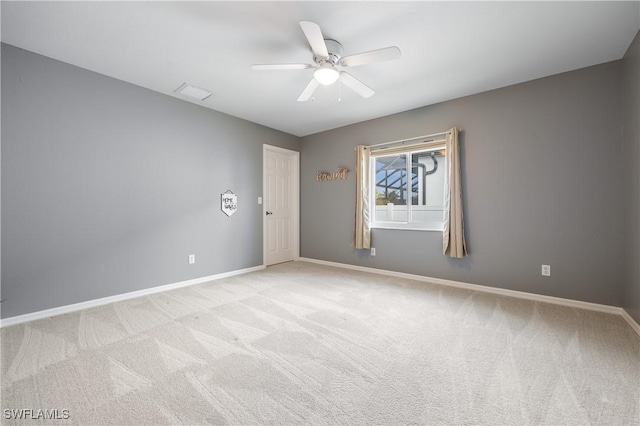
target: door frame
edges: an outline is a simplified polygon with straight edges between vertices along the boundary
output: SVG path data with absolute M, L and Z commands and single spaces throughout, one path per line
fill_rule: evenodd
M 266 168 L 266 155 L 267 151 L 277 152 L 278 153 L 288 155 L 293 157 L 292 183 L 292 203 L 291 203 L 293 251 L 293 260 L 298 261 L 300 257 L 300 227 L 299 223 L 300 201 L 299 187 L 300 187 L 300 152 L 265 144 L 263 144 L 263 171 L 262 175 L 263 187 L 262 191 L 263 197 L 262 209 L 263 245 L 263 266 L 267 267 L 267 238 L 266 215 Z

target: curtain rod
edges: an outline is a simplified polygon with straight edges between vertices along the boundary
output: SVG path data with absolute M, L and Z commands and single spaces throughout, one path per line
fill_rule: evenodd
M 420 136 L 408 139 L 404 139 L 395 141 L 382 143 L 374 145 L 370 145 L 369 148 L 375 148 L 384 146 L 389 145 L 404 143 L 426 138 L 440 136 L 448 134 L 450 132 L 448 129 L 448 131 L 431 134 L 422 136 Z

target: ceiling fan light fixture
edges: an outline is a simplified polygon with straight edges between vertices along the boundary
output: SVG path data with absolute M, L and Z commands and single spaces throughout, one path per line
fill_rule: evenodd
M 330 64 L 326 63 L 317 68 L 314 72 L 314 78 L 321 84 L 326 85 L 330 85 L 334 83 L 339 77 L 339 72 Z

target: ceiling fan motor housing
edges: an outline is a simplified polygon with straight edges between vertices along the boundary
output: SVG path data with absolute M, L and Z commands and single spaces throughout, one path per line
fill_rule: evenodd
M 327 58 L 315 56 L 313 59 L 315 63 L 320 65 L 327 62 L 333 65 L 337 65 L 342 57 L 343 48 L 340 43 L 334 40 L 330 39 L 324 39 L 329 56 Z

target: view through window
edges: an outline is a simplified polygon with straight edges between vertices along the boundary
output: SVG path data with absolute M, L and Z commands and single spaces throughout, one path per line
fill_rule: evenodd
M 372 153 L 371 164 L 372 177 L 371 183 L 374 200 L 370 203 L 371 209 L 372 227 L 385 228 L 434 230 L 442 230 L 444 209 L 444 190 L 447 177 L 447 166 L 445 149 L 443 145 L 420 150 L 409 150 L 405 152 L 396 152 L 389 155 Z

